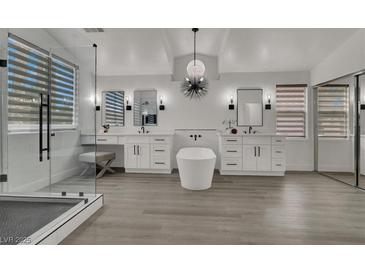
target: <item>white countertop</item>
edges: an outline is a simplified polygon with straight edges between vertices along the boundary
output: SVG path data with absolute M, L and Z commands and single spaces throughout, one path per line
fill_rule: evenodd
M 98 132 L 100 133 L 96 133 L 97 136 L 171 136 L 175 134 L 174 132 L 157 132 L 143 133 L 133 132 L 129 132 L 121 133 L 123 132 L 117 133 L 104 133 Z M 86 135 L 90 135 L 94 136 L 95 134 L 93 133 L 82 133 L 80 134 L 84 136 Z
M 270 136 L 275 136 L 284 137 L 286 136 L 278 135 L 275 133 L 262 133 L 248 134 L 240 133 L 234 134 L 226 132 L 219 132 L 218 130 L 217 134 L 220 136 L 225 137 L 235 137 L 233 136 L 240 137 L 258 137 L 263 136 L 261 137 Z

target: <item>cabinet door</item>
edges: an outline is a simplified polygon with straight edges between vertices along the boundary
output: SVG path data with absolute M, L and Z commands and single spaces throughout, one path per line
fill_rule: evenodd
M 129 144 L 125 145 L 125 168 L 136 168 L 138 167 L 137 160 L 138 155 L 137 154 L 137 145 L 132 144 Z
M 138 168 L 146 169 L 150 168 L 150 145 L 148 144 L 138 144 L 137 150 L 138 156 Z
M 260 171 L 271 171 L 271 146 L 269 145 L 258 145 L 257 148 L 257 170 Z
M 257 167 L 256 158 L 257 160 L 257 149 L 255 145 L 243 145 L 243 170 L 246 171 L 256 171 Z

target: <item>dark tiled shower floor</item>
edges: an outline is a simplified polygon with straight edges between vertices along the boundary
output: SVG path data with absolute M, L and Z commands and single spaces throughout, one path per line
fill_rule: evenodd
M 6 245 L 4 244 L 12 245 L 17 244 L 22 241 L 49 223 L 73 207 L 80 202 L 79 198 L 71 201 L 65 202 L 24 201 L 0 201 L 0 245 Z

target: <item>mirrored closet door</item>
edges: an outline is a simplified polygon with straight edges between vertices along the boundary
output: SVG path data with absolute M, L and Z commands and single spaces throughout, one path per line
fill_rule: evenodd
M 355 97 L 355 87 L 354 76 L 349 76 L 329 82 L 316 88 L 316 115 L 317 119 L 316 123 L 317 141 L 317 165 L 318 171 L 324 175 L 345 183 L 352 185 L 356 185 L 355 170 L 355 121 L 356 117 L 355 112 L 356 108 Z

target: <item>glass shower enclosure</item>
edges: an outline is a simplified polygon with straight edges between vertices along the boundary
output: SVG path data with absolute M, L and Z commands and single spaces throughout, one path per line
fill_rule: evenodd
M 0 185 L 0 243 L 10 244 L 27 243 L 36 239 L 65 218 L 71 215 L 96 195 L 96 163 L 86 163 L 79 160 L 81 154 L 96 151 L 96 143 L 90 143 L 90 136 L 86 146 L 82 141 L 82 134 L 95 135 L 96 129 L 95 117 L 96 83 L 96 44 L 67 47 L 53 44 L 51 48 L 45 41 L 35 39 L 20 30 L 11 31 L 0 28 L 1 90 L 0 103 L 1 110 L 0 159 L 1 180 Z

